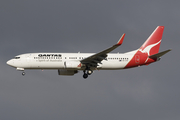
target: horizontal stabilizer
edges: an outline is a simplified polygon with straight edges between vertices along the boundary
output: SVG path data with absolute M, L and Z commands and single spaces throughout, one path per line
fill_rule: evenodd
M 164 51 L 150 56 L 149 57 L 149 58 L 154 59 L 158 58 L 162 56 L 168 52 L 172 50 L 171 49 Z

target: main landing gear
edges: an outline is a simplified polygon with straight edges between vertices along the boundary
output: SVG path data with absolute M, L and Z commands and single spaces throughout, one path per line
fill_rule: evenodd
M 83 77 L 85 80 L 88 76 L 89 75 L 90 75 L 94 72 L 92 70 L 88 69 L 87 69 L 82 72 L 84 72 Z

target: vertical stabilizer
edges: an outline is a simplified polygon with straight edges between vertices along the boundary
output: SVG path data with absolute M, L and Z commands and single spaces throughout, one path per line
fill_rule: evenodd
M 139 51 L 141 51 L 143 53 L 147 53 L 148 55 L 148 56 L 158 53 L 159 51 L 160 46 L 162 38 L 164 27 L 165 26 L 158 26 L 154 31 L 145 42 L 140 48 Z
M 150 59 L 149 56 L 151 56 L 155 54 L 160 55 L 156 53 L 160 52 L 159 51 L 160 46 L 162 38 L 164 27 L 165 26 L 158 26 L 149 37 L 144 43 L 137 51 L 134 55 L 131 60 L 126 66 L 125 68 L 127 68 L 143 65 L 147 64 L 146 65 L 156 61 L 158 59 Z

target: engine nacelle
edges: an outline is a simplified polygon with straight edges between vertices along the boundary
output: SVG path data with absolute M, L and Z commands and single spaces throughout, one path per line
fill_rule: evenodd
M 81 65 L 80 61 L 65 61 L 64 64 L 65 68 L 76 68 L 74 69 L 79 68 L 81 67 Z
M 58 69 L 58 74 L 61 75 L 71 76 L 79 72 L 76 70 L 68 70 Z

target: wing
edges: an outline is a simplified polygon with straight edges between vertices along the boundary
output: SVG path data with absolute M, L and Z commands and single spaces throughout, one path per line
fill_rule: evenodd
M 118 47 L 122 44 L 125 36 L 125 34 L 123 34 L 117 43 L 111 47 L 105 50 L 95 54 L 84 59 L 80 61 L 81 63 L 87 65 L 85 66 L 93 67 L 97 67 L 98 65 L 96 64 L 100 63 L 101 65 L 101 62 L 103 59 L 104 61 L 107 56 L 107 52 L 108 53 L 112 51 Z

